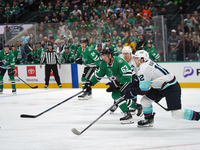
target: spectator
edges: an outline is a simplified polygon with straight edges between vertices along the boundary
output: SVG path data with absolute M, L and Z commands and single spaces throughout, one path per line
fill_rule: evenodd
M 51 23 L 51 21 L 50 21 L 48 16 L 46 16 L 45 15 L 44 24 L 49 23 Z
M 174 29 L 172 30 L 171 31 L 171 35 L 168 39 L 168 46 L 171 47 L 169 46 L 174 46 L 175 47 L 178 43 L 179 41 L 179 37 L 180 36 L 176 35 L 176 30 Z
M 43 1 L 41 1 L 39 7 L 39 12 L 45 11 L 47 8 Z
M 151 16 L 153 17 L 154 16 L 158 16 L 159 14 L 158 7 L 154 7 L 153 12 L 151 12 Z
M 11 23 L 12 21 L 12 12 L 10 11 L 10 7 L 6 7 L 6 8 L 5 12 L 3 16 L 6 23 Z
M 149 58 L 154 61 L 159 61 L 160 57 L 160 56 L 157 52 L 155 46 L 154 48 L 153 41 L 152 40 L 148 40 L 147 44 L 145 48 L 145 49 L 148 53 L 149 54 Z
M 19 6 L 20 10 L 21 13 L 25 11 L 26 8 L 25 7 L 26 4 L 25 4 L 24 0 L 20 0 Z
M 0 5 L 0 22 L 1 24 L 5 22 L 4 21 L 3 15 L 4 15 L 3 9 Z
M 39 34 L 38 38 L 37 39 L 38 42 L 42 42 L 44 38 L 43 39 L 43 34 Z
M 174 49 L 176 48 L 174 46 L 170 46 L 170 50 L 169 57 L 170 61 L 177 61 L 178 53 L 178 49 Z
M 130 35 L 129 32 L 122 32 L 120 34 L 122 39 L 122 43 L 124 46 L 125 42 L 126 44 Z
M 85 1 L 82 6 L 82 10 L 84 11 L 88 11 L 89 9 L 89 4 L 90 4 L 89 0 L 85 0 Z
M 117 7 L 116 6 L 113 1 L 113 0 L 110 1 L 109 9 L 113 11 L 114 12 Z
M 190 28 L 194 29 L 194 19 L 193 21 L 190 15 L 191 14 L 187 14 L 187 18 L 183 20 L 185 21 L 184 22 L 187 27 L 192 27 Z
M 45 28 L 46 35 L 50 29 L 51 30 L 53 34 L 54 32 L 54 30 L 52 26 L 51 27 L 51 23 L 48 23 L 46 29 Z
M 72 0 L 71 4 L 75 5 L 79 5 L 81 2 L 81 0 Z
M 67 21 L 66 20 L 66 17 L 64 12 L 61 12 L 60 17 L 61 15 L 61 17 L 60 21 L 63 22 Z
M 0 0 L 0 5 L 1 7 L 5 7 L 6 3 L 2 0 Z
M 12 32 L 11 34 L 10 29 L 7 24 L 4 30 L 5 30 L 5 42 L 9 41 L 12 37 Z
M 55 23 L 57 18 L 58 18 L 58 16 L 54 11 L 50 21 L 49 22 Z M 46 22 L 45 21 L 45 23 L 46 23 Z
M 61 59 L 60 59 L 62 63 L 74 63 L 74 53 L 70 50 L 68 46 L 65 46 L 64 49 L 64 51 L 61 55 Z
M 198 41 L 196 40 L 194 40 L 194 44 L 191 48 L 190 53 L 196 53 L 200 50 L 200 46 Z
M 48 37 L 46 36 L 44 36 L 44 39 L 42 43 L 41 43 L 43 48 L 46 50 L 48 48 L 48 44 L 51 42 L 48 41 Z
M 179 23 L 177 26 L 177 28 L 176 35 L 180 36 L 180 32 L 181 34 L 183 32 L 182 27 Z
M 141 25 L 142 25 L 143 21 L 143 19 L 141 18 L 143 18 L 141 14 L 140 13 L 136 13 L 138 14 L 134 17 L 136 17 L 136 22 L 140 23 L 138 24 Z
M 20 52 L 19 57 L 21 53 L 21 56 L 23 64 L 25 64 L 26 59 L 26 55 L 25 51 L 23 47 L 21 47 L 20 41 L 17 41 L 16 44 L 16 49 Z
M 129 36 L 127 39 L 127 43 L 124 44 L 124 48 L 126 46 L 130 46 L 132 50 L 132 54 L 135 54 L 135 50 L 136 52 L 135 47 L 135 45 L 132 41 L 131 43 L 131 38 Z
M 140 35 L 139 38 L 140 41 L 137 43 L 136 47 L 136 51 L 139 50 L 143 50 L 145 48 L 147 41 L 146 43 L 145 39 L 143 35 Z
M 127 9 L 130 13 L 133 13 L 134 12 L 132 8 L 129 7 L 129 4 L 126 4 L 124 9 L 123 12 L 124 13 L 126 13 Z
M 74 10 L 72 11 L 73 15 L 77 17 L 77 13 L 80 13 L 81 16 L 82 14 L 81 10 L 79 10 L 77 5 L 74 5 Z
M 29 34 L 28 36 L 28 31 L 24 31 L 24 36 L 21 37 L 21 40 L 24 47 L 25 45 L 26 44 L 27 44 L 30 38 Z
M 55 42 L 58 38 L 59 40 L 60 33 L 61 35 L 61 30 L 57 30 L 57 34 L 54 38 Z
M 48 2 L 47 11 L 53 11 L 53 7 L 51 2 Z
M 113 56 L 118 56 L 119 55 L 116 47 L 114 44 L 111 44 L 111 40 L 110 39 L 106 39 L 106 43 L 104 47 L 104 48 L 108 48 L 107 47 L 111 49 L 113 54 Z
M 141 5 L 139 3 L 138 5 L 138 0 L 134 0 L 133 3 L 133 7 L 131 8 L 135 11 L 138 9 L 140 13 L 141 9 Z
M 123 45 L 121 40 L 117 41 L 119 42 L 117 46 L 116 45 L 118 53 L 121 54 L 122 53 Z
M 58 16 L 60 14 L 61 10 L 61 9 L 57 3 L 55 5 L 54 11 Z
M 140 34 L 143 34 L 144 30 L 143 32 L 143 27 L 139 25 L 139 24 L 136 20 L 135 24 L 134 31 L 136 31 Z
M 117 8 L 115 8 L 114 13 L 116 14 L 118 10 L 121 12 L 123 12 L 123 8 L 121 8 L 121 4 L 119 2 L 117 5 Z
M 15 2 L 13 2 L 13 6 L 11 8 L 12 13 L 14 20 L 14 22 L 18 21 L 17 17 L 20 12 L 20 7 L 16 5 L 18 4 Z
M 62 34 L 60 34 L 59 39 L 58 38 L 55 42 L 56 45 L 57 43 L 57 53 L 60 53 L 63 49 L 65 44 L 64 35 Z
M 151 14 L 150 9 L 149 11 L 147 4 L 142 11 L 142 14 L 140 14 L 144 17 L 142 18 L 150 18 L 151 16 Z
M 135 25 L 136 19 L 137 18 L 135 18 L 133 13 L 130 13 L 130 15 L 128 19 L 128 22 L 132 27 L 134 23 Z
M 146 22 L 146 26 L 144 28 L 144 34 L 148 36 L 152 36 L 150 35 L 154 34 L 154 28 L 151 24 L 150 26 L 150 21 L 149 20 L 145 20 L 148 22 Z
M 70 14 L 68 18 L 66 19 L 70 22 L 78 21 L 77 17 L 74 16 L 72 11 L 71 13 L 70 11 Z
M 118 45 L 119 43 L 120 40 L 121 42 L 121 37 L 119 37 L 117 31 L 115 29 L 112 34 L 111 40 L 113 44 L 114 44 Z
M 30 38 L 29 39 L 28 44 L 31 45 L 35 44 L 35 40 L 33 34 L 30 34 Z

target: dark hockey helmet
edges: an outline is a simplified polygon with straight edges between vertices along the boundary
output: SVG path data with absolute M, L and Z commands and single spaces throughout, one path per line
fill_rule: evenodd
M 113 54 L 111 49 L 107 47 L 108 48 L 104 48 L 101 53 L 101 55 L 107 55 L 105 54 L 109 55 L 109 54 L 113 55 Z
M 148 40 L 148 44 L 153 44 L 153 41 L 152 40 Z
M 8 44 L 4 44 L 4 48 L 7 47 L 9 48 L 9 45 Z
M 85 38 L 81 38 L 80 43 L 87 43 L 87 39 Z

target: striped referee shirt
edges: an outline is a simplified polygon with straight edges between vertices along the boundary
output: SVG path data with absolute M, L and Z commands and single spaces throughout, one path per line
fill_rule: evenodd
M 42 58 L 40 62 L 41 65 L 42 63 L 46 62 L 46 64 L 50 65 L 57 64 L 57 62 L 56 62 L 57 60 L 60 65 L 61 63 L 60 58 L 59 57 L 56 52 L 57 51 L 51 51 L 51 52 L 47 50 L 43 53 Z

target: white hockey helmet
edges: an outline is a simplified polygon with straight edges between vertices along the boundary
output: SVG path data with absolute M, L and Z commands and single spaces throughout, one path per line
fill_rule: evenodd
M 142 57 L 144 59 L 144 63 L 145 62 L 149 60 L 149 56 L 148 52 L 147 52 L 144 50 L 140 50 L 135 53 L 135 57 L 136 57 L 140 60 Z
M 132 50 L 130 46 L 126 46 L 122 49 L 122 53 L 132 53 Z

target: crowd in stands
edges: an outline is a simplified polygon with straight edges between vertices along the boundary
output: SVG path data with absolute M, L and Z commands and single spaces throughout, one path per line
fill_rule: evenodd
M 88 45 L 97 50 L 99 45 L 103 48 L 107 45 L 112 44 L 118 51 L 119 54 L 124 46 L 129 46 L 132 48 L 133 54 L 138 50 L 145 49 L 154 61 L 161 61 L 164 59 L 159 55 L 164 55 L 160 51 L 155 48 L 155 34 L 158 30 L 154 25 L 154 16 L 164 15 L 166 24 L 169 25 L 171 15 L 180 10 L 182 14 L 184 11 L 183 5 L 185 1 L 177 0 L 168 1 L 166 0 L 92 0 L 67 0 L 63 1 L 59 0 L 54 0 L 50 1 L 41 1 L 37 11 L 41 12 L 53 12 L 44 17 L 42 22 L 38 22 L 37 32 L 25 31 L 23 36 L 17 41 L 21 47 L 21 56 L 24 58 L 16 63 L 39 63 L 42 54 L 48 46 L 49 43 L 53 44 L 54 49 L 60 56 L 63 63 L 73 63 L 74 59 L 73 58 L 77 49 L 80 45 L 79 42 L 82 37 L 87 37 Z M 168 60 L 173 61 L 182 61 L 188 58 L 188 53 L 194 53 L 200 58 L 200 17 L 196 10 L 194 14 L 185 16 L 184 23 L 184 31 L 181 24 L 177 25 L 177 29 L 171 29 L 171 34 L 168 38 Z M 18 11 L 13 11 L 13 8 L 11 14 L 22 11 L 21 3 L 25 0 L 16 1 L 18 0 L 12 0 L 11 8 L 19 7 Z M 0 13 L 1 11 L 1 5 L 3 9 L 2 13 L 4 22 L 9 18 L 4 16 L 8 8 L 6 3 L 2 4 L 4 0 L 0 0 Z M 6 30 L 7 38 L 10 32 Z M 11 45 L 8 38 L 7 43 Z M 16 42 L 16 49 L 19 50 L 17 46 Z

